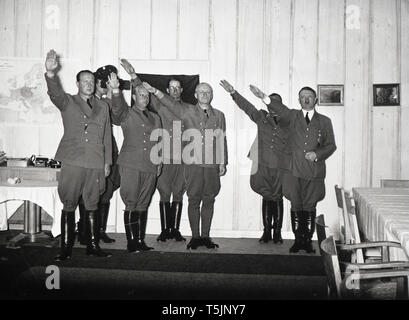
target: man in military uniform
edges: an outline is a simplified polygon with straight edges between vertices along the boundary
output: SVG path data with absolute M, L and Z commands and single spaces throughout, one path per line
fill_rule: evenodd
M 73 96 L 65 93 L 62 88 L 57 73 L 59 67 L 57 53 L 52 49 L 47 55 L 45 64 L 46 70 L 45 78 L 47 83 L 48 91 L 51 100 L 60 111 L 63 119 L 64 133 L 58 148 L 55 159 L 62 162 L 58 191 L 63 207 L 61 218 L 61 254 L 55 259 L 62 261 L 71 257 L 75 234 L 75 217 L 74 212 L 81 195 L 86 209 L 85 216 L 85 233 L 87 241 L 87 254 L 105 257 L 109 255 L 101 250 L 99 246 L 98 207 L 99 198 L 105 189 L 105 177 L 109 175 L 112 158 L 112 149 L 111 128 L 108 104 L 94 97 L 94 76 L 92 72 L 87 70 L 80 71 L 77 75 L 78 94 Z
M 132 88 L 132 95 L 135 102 L 131 108 L 127 105 L 123 96 L 120 91 L 119 87 L 120 83 L 115 73 L 111 73 L 108 84 L 112 89 L 113 94 L 112 99 L 112 120 L 115 125 L 120 125 L 123 131 L 124 140 L 117 161 L 119 168 L 121 179 L 120 195 L 125 204 L 124 221 L 127 239 L 127 248 L 129 252 L 153 250 L 144 242 L 146 230 L 147 220 L 147 212 L 150 201 L 155 189 L 157 177 L 160 173 L 162 160 L 158 157 L 154 160 L 151 156 L 151 150 L 156 146 L 157 142 L 151 140 L 155 134 L 160 138 L 161 130 L 161 122 L 159 116 L 147 109 L 149 102 L 149 93 L 141 84 Z
M 250 86 L 251 91 L 265 103 L 269 109 L 277 113 L 281 121 L 289 126 L 289 143 L 291 154 L 291 174 L 286 182 L 290 195 L 292 228 L 295 235 L 295 241 L 289 252 L 297 252 L 302 249 L 309 253 L 316 252 L 312 247 L 312 237 L 315 230 L 316 206 L 325 196 L 325 161 L 336 151 L 336 146 L 332 124 L 330 119 L 315 110 L 317 99 L 315 90 L 309 87 L 303 87 L 299 92 L 299 100 L 302 110 L 290 109 L 277 100 L 271 99 L 255 86 Z
M 221 80 L 220 84 L 231 96 L 235 102 L 249 117 L 253 121 L 257 124 L 257 137 L 250 150 L 249 156 L 253 161 L 250 183 L 252 189 L 263 197 L 262 202 L 262 218 L 264 230 L 262 236 L 259 241 L 266 243 L 271 240 L 275 243 L 283 243 L 281 232 L 283 218 L 283 214 L 282 171 L 289 169 L 290 159 L 286 152 L 286 146 L 288 133 L 286 128 L 281 128 L 278 124 L 277 118 L 273 113 L 263 110 L 259 110 L 235 90 L 233 86 L 225 80 Z M 276 99 L 281 102 L 281 97 L 277 94 L 271 94 L 269 98 Z M 273 237 L 270 235 L 273 228 Z M 274 218 L 274 225 L 272 222 Z
M 226 127 L 224 114 L 210 105 L 213 98 L 213 91 L 210 85 L 206 83 L 201 83 L 196 87 L 195 96 L 199 101 L 195 106 L 174 99 L 155 88 L 144 82 L 145 88 L 156 96 L 165 107 L 181 120 L 184 127 L 183 140 L 193 137 L 193 141 L 185 144 L 182 152 L 187 192 L 189 201 L 188 212 L 189 221 L 192 233 L 192 237 L 186 248 L 194 249 L 202 245 L 208 248 L 215 248 L 219 246 L 210 239 L 210 231 L 215 199 L 220 190 L 220 177 L 226 173 L 227 155 L 227 146 L 225 133 Z M 201 219 L 201 234 L 199 229 Z
M 159 209 L 160 207 L 161 232 L 156 241 L 164 242 L 168 239 L 174 239 L 177 241 L 186 241 L 179 231 L 183 204 L 183 195 L 185 191 L 184 170 L 181 158 L 181 148 L 172 148 L 175 144 L 181 147 L 181 135 L 183 130 L 180 119 L 175 116 L 169 109 L 163 106 L 158 98 L 152 95 L 150 104 L 154 111 L 160 116 L 164 133 L 164 142 L 163 157 L 164 163 L 161 174 L 158 179 L 157 186 L 160 196 Z M 181 96 L 183 89 L 179 80 L 172 78 L 169 82 L 167 92 L 176 101 L 181 102 Z M 137 76 L 133 67 L 126 59 L 121 59 L 121 64 L 130 76 L 134 85 L 143 84 Z M 173 194 L 172 204 L 170 199 Z
M 110 238 L 106 233 L 107 223 L 111 199 L 115 190 L 119 188 L 120 184 L 120 176 L 118 167 L 116 163 L 118 156 L 118 147 L 113 134 L 112 135 L 112 152 L 113 150 L 112 158 L 113 162 L 109 175 L 106 179 L 106 187 L 105 191 L 101 196 L 98 206 L 100 221 L 100 240 L 106 243 L 110 243 L 115 242 L 115 239 Z M 113 72 L 117 74 L 118 72 L 115 66 L 111 65 L 107 65 L 96 69 L 98 70 L 94 73 L 95 79 L 95 97 L 102 100 L 108 104 L 111 110 L 112 91 L 106 84 L 109 75 Z M 81 244 L 86 244 L 84 234 L 84 226 L 85 206 L 81 197 L 79 205 L 80 218 L 78 222 L 78 239 Z M 130 86 L 129 81 L 124 81 L 120 80 L 120 88 L 129 90 Z

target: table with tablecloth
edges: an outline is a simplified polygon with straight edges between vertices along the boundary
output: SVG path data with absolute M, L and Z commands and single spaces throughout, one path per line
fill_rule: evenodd
M 409 188 L 353 188 L 353 194 L 356 204 L 358 224 L 366 239 L 373 241 L 383 241 L 383 240 L 400 242 L 404 250 L 392 250 L 391 255 L 391 260 L 408 260 L 409 254 Z
M 57 189 L 58 187 L 58 182 L 56 181 L 23 180 L 22 182 L 14 185 L 4 181 L 0 183 L 0 230 L 7 230 L 8 225 L 7 221 L 23 203 L 25 199 L 39 206 L 49 214 L 53 219 L 51 232 L 54 237 L 60 235 L 60 222 L 63 205 L 60 200 Z

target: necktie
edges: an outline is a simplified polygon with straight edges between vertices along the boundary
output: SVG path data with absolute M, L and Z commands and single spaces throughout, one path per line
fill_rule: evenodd
M 147 110 L 144 110 L 143 113 L 146 118 L 148 118 L 148 114 Z
M 90 102 L 90 99 L 87 99 L 87 103 L 90 108 L 91 110 L 92 108 L 92 106 Z
M 209 116 L 207 110 L 208 109 L 204 109 L 204 112 L 208 119 Z
M 307 125 L 309 125 L 310 121 L 310 119 L 308 115 L 308 113 L 307 111 L 305 118 Z

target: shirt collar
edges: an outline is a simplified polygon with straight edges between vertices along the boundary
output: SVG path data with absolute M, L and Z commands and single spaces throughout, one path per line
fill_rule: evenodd
M 308 112 L 309 119 L 311 120 L 315 113 L 315 109 L 309 111 L 307 111 L 303 109 L 302 110 L 303 113 L 304 119 L 307 113 Z

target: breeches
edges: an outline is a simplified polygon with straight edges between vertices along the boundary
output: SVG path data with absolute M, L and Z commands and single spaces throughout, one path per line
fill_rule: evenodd
M 58 186 L 58 193 L 63 205 L 64 211 L 75 211 L 81 194 L 86 210 L 97 210 L 100 196 L 105 190 L 105 178 L 103 169 L 91 169 L 62 164 Z
M 276 201 L 282 199 L 282 192 L 281 173 L 279 169 L 275 168 L 270 168 L 262 165 L 258 165 L 258 169 L 256 173 L 250 176 L 250 185 L 253 190 L 254 191 L 262 196 L 264 199 Z
M 155 190 L 156 180 L 156 174 L 143 172 L 138 170 L 120 166 L 119 169 L 121 178 L 120 195 L 122 199 L 125 204 L 125 210 L 136 211 L 134 210 L 143 211 L 147 210 L 152 196 Z
M 164 164 L 162 170 L 162 172 L 158 179 L 157 184 L 157 188 L 159 192 L 160 196 L 160 200 L 164 202 L 169 202 L 172 194 L 173 194 L 173 201 L 180 202 L 183 200 L 183 195 L 185 191 L 184 166 L 183 164 Z
M 315 210 L 317 203 L 322 200 L 325 196 L 325 188 L 324 179 L 318 179 L 308 180 L 296 177 L 289 175 L 286 187 L 290 194 L 289 193 L 291 204 L 291 210 L 296 211 L 311 211 Z

